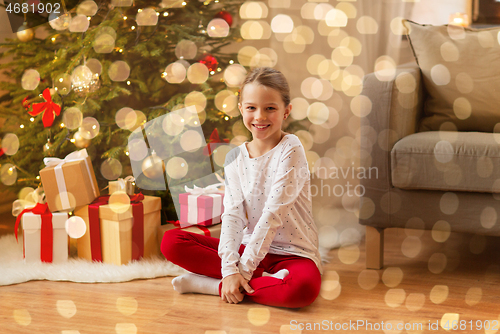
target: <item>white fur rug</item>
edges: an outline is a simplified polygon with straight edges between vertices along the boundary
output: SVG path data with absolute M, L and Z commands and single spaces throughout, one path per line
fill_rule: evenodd
M 177 276 L 188 272 L 178 266 L 171 263 L 162 258 L 143 259 L 139 261 L 134 261 L 126 265 L 118 266 L 111 264 L 92 262 L 78 258 L 72 257 L 65 263 L 54 264 L 48 263 L 25 263 L 23 259 L 23 249 L 22 242 L 17 243 L 13 234 L 0 236 L 0 286 L 5 285 L 17 284 L 33 280 L 68 281 L 83 283 L 101 283 L 124 282 L 139 279 L 146 279 L 169 276 Z M 323 263 L 329 262 L 328 249 L 321 247 L 319 248 L 322 257 Z M 71 248 L 71 253 L 74 257 L 75 250 Z
M 44 263 L 24 263 L 22 242 L 17 243 L 13 234 L 0 237 L 0 285 L 10 285 L 35 280 L 68 281 L 84 283 L 100 283 L 123 282 L 138 279 L 145 279 L 168 276 L 176 276 L 188 272 L 183 269 L 167 261 L 163 258 L 158 258 L 136 261 L 134 261 L 126 265 L 118 266 L 110 264 L 98 263 L 76 258 L 70 258 L 67 263 L 54 264 Z

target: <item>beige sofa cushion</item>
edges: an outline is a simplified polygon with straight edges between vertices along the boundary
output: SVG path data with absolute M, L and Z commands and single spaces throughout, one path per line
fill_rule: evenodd
M 499 36 L 500 28 L 483 29 L 479 30 L 460 27 L 451 25 L 447 26 L 440 26 L 422 25 L 409 21 L 404 21 L 405 25 L 408 29 L 410 42 L 415 56 L 423 75 L 424 86 L 428 94 L 424 109 L 425 114 L 419 126 L 419 131 L 440 130 L 449 130 L 493 132 L 495 125 L 500 122 L 500 51 Z M 500 132 L 499 123 L 495 132 Z
M 496 193 L 500 193 L 500 134 L 473 132 L 432 131 L 417 133 L 404 137 L 395 144 L 391 152 L 391 167 L 392 185 L 397 188 L 408 189 L 422 189 L 448 191 L 462 191 Z

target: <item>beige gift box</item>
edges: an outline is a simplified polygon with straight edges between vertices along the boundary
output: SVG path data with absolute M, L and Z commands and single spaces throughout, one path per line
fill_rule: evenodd
M 24 256 L 26 263 L 41 262 L 41 215 L 40 215 L 29 212 L 23 214 L 22 219 Z M 52 257 L 52 263 L 60 263 L 68 260 L 68 236 L 65 229 L 65 224 L 68 218 L 68 214 L 64 213 L 52 213 L 53 238 Z
M 125 212 L 114 212 L 112 208 L 109 204 L 99 206 L 100 230 L 101 240 L 102 258 L 103 262 L 119 265 L 129 263 L 132 259 L 132 247 L 133 249 L 132 229 L 134 222 L 132 205 L 131 204 Z M 161 223 L 161 200 L 159 197 L 145 196 L 143 202 L 144 214 L 144 252 L 143 257 L 146 258 L 159 255 L 159 245 L 157 241 L 157 230 Z M 89 231 L 89 220 L 88 205 L 75 209 L 74 215 L 83 218 L 86 224 L 87 230 L 84 236 L 79 239 L 77 245 L 78 253 L 78 257 L 92 261 L 91 247 L 91 243 Z
M 86 157 L 78 160 L 69 160 L 63 164 L 58 165 L 57 161 L 39 171 L 40 176 L 49 209 L 52 213 L 65 210 L 69 211 L 79 206 L 90 204 L 95 198 L 99 196 L 99 190 L 90 157 Z

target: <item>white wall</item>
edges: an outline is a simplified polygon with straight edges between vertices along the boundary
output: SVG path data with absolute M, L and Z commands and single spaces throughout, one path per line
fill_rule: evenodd
M 468 13 L 470 18 L 470 6 L 471 0 L 421 0 L 419 1 L 415 1 L 411 17 L 411 20 L 423 24 L 427 24 L 440 25 L 447 24 L 449 19 L 449 15 L 457 12 Z

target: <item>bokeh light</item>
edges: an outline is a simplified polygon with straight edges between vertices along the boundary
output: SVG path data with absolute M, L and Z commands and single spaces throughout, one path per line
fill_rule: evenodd
M 93 44 L 94 51 L 97 53 L 111 53 L 113 50 L 115 46 L 115 37 L 108 32 L 102 32 L 98 34 L 97 34 Z M 113 29 L 113 32 L 116 36 L 116 33 Z
M 438 220 L 433 226 L 431 234 L 434 241 L 442 243 L 446 241 L 449 237 L 451 233 L 451 227 L 449 223 L 447 221 L 443 220 Z
M 78 239 L 82 237 L 85 233 L 87 229 L 86 226 L 85 222 L 82 217 L 75 216 L 71 216 L 65 223 L 65 229 L 70 238 Z
M 115 121 L 118 126 L 122 129 L 127 130 L 131 130 L 136 126 L 137 122 L 137 114 L 133 109 L 128 107 L 124 107 L 119 110 L 115 115 Z
M 223 19 L 219 18 L 216 18 L 211 20 L 207 26 L 207 33 L 210 37 L 219 38 L 225 37 L 229 35 L 230 28 L 227 22 Z
M 65 13 L 63 14 L 59 12 L 53 11 L 53 12 L 49 14 L 49 25 L 55 30 L 62 31 L 68 28 L 71 22 L 71 14 L 69 13 Z
M 0 180 L 4 185 L 9 186 L 14 184 L 17 180 L 17 171 L 16 167 L 12 164 L 11 163 L 7 163 L 0 166 Z
M 321 297 L 327 300 L 332 300 L 337 299 L 341 292 L 341 285 L 339 281 L 340 279 L 339 274 L 335 271 L 327 271 L 323 274 L 320 292 Z
M 122 61 L 114 61 L 110 66 L 108 70 L 108 74 L 111 80 L 118 82 L 122 82 L 128 79 L 130 74 L 130 67 L 126 62 Z
M 489 207 L 485 207 L 481 213 L 480 217 L 480 221 L 482 226 L 487 229 L 491 229 L 494 225 L 496 225 L 498 217 L 495 207 L 491 207 L 487 206 Z
M 83 119 L 83 115 L 80 109 L 76 107 L 71 107 L 67 109 L 66 109 L 63 114 L 63 121 L 65 125 L 68 129 L 73 130 L 79 128 L 82 124 Z
M 239 87 L 245 78 L 247 73 L 245 68 L 242 65 L 238 64 L 234 64 L 229 66 L 228 66 L 224 72 L 224 79 L 228 87 Z
M 188 94 L 187 94 L 185 98 L 184 103 L 186 107 L 191 107 L 195 108 L 198 113 L 202 112 L 205 108 L 207 103 L 207 99 L 205 95 L 201 92 L 197 91 L 193 91 Z
M 32 320 L 31 315 L 28 310 L 24 309 L 15 309 L 13 312 L 13 317 L 15 322 L 20 325 L 22 326 L 26 326 L 30 325 Z
M 174 157 L 170 159 L 169 159 L 166 165 L 166 172 L 169 177 L 176 179 L 180 179 L 188 174 L 188 165 L 186 161 L 182 158 L 178 157 Z
M 77 14 L 81 14 L 87 17 L 88 16 L 93 16 L 97 13 L 98 7 L 96 3 L 94 1 L 90 0 L 85 0 L 78 5 L 77 10 Z
M 293 21 L 290 16 L 283 14 L 278 14 L 272 19 L 271 24 L 271 28 L 274 33 L 288 33 L 292 32 L 294 28 L 294 24 Z
M 425 302 L 425 295 L 422 293 L 410 293 L 406 298 L 405 305 L 408 310 L 412 312 L 416 312 L 418 311 L 424 306 Z
M 2 138 L 0 147 L 3 151 L 4 154 L 11 156 L 17 153 L 20 146 L 20 144 L 19 139 L 17 135 L 13 133 L 7 133 Z
M 182 83 L 181 82 L 186 78 L 187 70 L 185 66 L 180 62 L 175 62 L 170 64 L 165 68 L 163 78 L 168 82 L 172 84 Z
M 108 158 L 102 162 L 100 169 L 102 176 L 108 180 L 114 180 L 118 179 L 121 175 L 122 173 L 123 167 L 120 161 L 114 158 Z
M 73 317 L 77 312 L 77 309 L 75 303 L 71 300 L 57 300 L 56 305 L 57 310 L 60 315 L 65 318 L 69 319 Z
M 198 131 L 192 130 L 188 130 L 181 135 L 180 142 L 182 149 L 188 152 L 193 152 L 197 150 L 204 145 L 205 145 L 205 141 L 202 137 Z
M 376 287 L 379 281 L 379 275 L 377 271 L 375 270 L 364 269 L 359 273 L 358 278 L 358 283 L 361 288 L 365 290 L 371 290 Z
M 37 88 L 39 83 L 40 83 L 40 75 L 38 71 L 34 69 L 29 69 L 25 71 L 24 72 L 21 81 L 22 88 L 26 90 L 33 90 Z
M 247 317 L 250 323 L 255 326 L 262 326 L 266 325 L 269 321 L 271 316 L 270 311 L 270 309 L 266 307 L 252 307 L 250 308 L 249 308 L 247 313 Z
M 389 289 L 386 293 L 384 299 L 387 306 L 394 308 L 401 306 L 404 301 L 406 297 L 406 293 L 404 289 Z
M 122 191 L 117 191 L 110 195 L 109 200 L 109 208 L 114 212 L 119 214 L 128 211 L 130 208 L 130 198 L 126 192 Z
M 130 316 L 137 312 L 138 308 L 138 303 L 136 299 L 132 297 L 119 297 L 116 302 L 116 306 L 119 312 L 124 315 L 129 316 Z
M 445 192 L 441 197 L 439 205 L 442 212 L 448 215 L 451 215 L 455 213 L 459 207 L 459 201 L 458 197 L 455 193 L 451 192 Z
M 90 23 L 86 16 L 87 15 L 79 14 L 72 18 L 68 28 L 70 32 L 79 32 L 77 33 L 85 32 L 88 30 Z
M 451 76 L 450 72 L 446 66 L 441 64 L 437 64 L 431 68 L 431 78 L 436 85 L 440 86 L 447 85 L 451 80 Z
M 376 59 L 375 65 L 374 72 L 377 78 L 381 81 L 389 81 L 393 80 L 396 74 L 396 62 L 389 56 L 382 56 Z
M 483 293 L 482 294 L 482 289 L 479 287 L 471 287 L 467 292 L 465 297 L 465 301 L 469 306 L 473 306 L 477 304 L 481 301 Z
M 325 19 L 327 25 L 331 27 L 344 27 L 347 25 L 348 19 L 347 15 L 341 10 L 339 9 L 334 9 L 336 8 L 332 9 L 326 14 Z
M 444 330 L 449 331 L 453 328 L 453 324 L 459 324 L 460 318 L 459 314 L 457 313 L 445 313 L 442 317 L 440 323 L 441 328 L 446 329 Z M 458 325 L 455 326 L 458 327 Z
M 401 250 L 404 256 L 408 257 L 409 258 L 415 258 L 420 252 L 422 248 L 422 243 L 419 237 L 415 236 L 409 236 L 404 239 L 404 240 L 401 246 Z
M 239 12 L 241 18 L 244 19 L 255 19 L 266 18 L 268 14 L 268 9 L 264 2 L 249 1 L 245 1 L 241 6 Z
M 428 270 L 434 274 L 439 274 L 443 272 L 446 267 L 447 263 L 447 257 L 445 254 L 441 253 L 433 253 L 429 259 L 428 264 Z
M 96 137 L 99 133 L 100 129 L 100 125 L 97 119 L 96 119 L 92 117 L 87 117 L 82 120 L 82 123 L 79 129 L 79 131 L 84 139 L 92 139 Z
M 358 19 L 358 20 L 356 24 L 357 29 L 359 33 L 364 34 L 376 34 L 378 31 L 378 24 L 376 20 L 372 17 L 368 16 L 363 16 Z
M 136 161 L 141 161 L 147 156 L 148 152 L 148 148 L 144 140 L 142 139 L 134 139 L 129 141 L 128 146 L 129 156 L 131 160 Z
M 146 8 L 141 10 L 141 11 L 137 13 L 136 20 L 138 26 L 154 26 L 158 24 L 158 16 L 156 11 L 152 8 Z
M 207 81 L 207 80 L 209 76 L 209 70 L 206 65 L 205 65 L 201 63 L 194 63 L 188 68 L 187 73 L 187 78 L 191 83 L 196 84 L 201 84 Z
M 338 255 L 340 261 L 345 264 L 353 264 L 357 262 L 360 256 L 360 251 L 358 246 L 356 245 L 349 245 L 345 246 L 342 246 L 339 248 Z
M 192 59 L 196 57 L 198 49 L 196 45 L 193 41 L 187 40 L 182 40 L 176 45 L 175 50 L 175 54 L 178 59 Z
M 239 116 L 239 111 L 237 107 L 238 105 L 238 98 L 232 91 L 228 90 L 222 90 L 216 94 L 214 101 L 216 108 L 230 116 Z
M 316 124 L 322 124 L 326 122 L 328 120 L 330 112 L 328 108 L 324 103 L 320 102 L 313 102 L 315 103 L 311 104 L 307 110 L 307 117 L 311 123 Z
M 382 280 L 384 284 L 388 287 L 393 288 L 399 285 L 403 279 L 404 274 L 402 270 L 398 267 L 389 267 L 384 270 L 384 271 L 382 275 Z
M 138 330 L 136 325 L 132 323 L 117 323 L 115 327 L 115 330 L 116 334 L 136 334 Z

